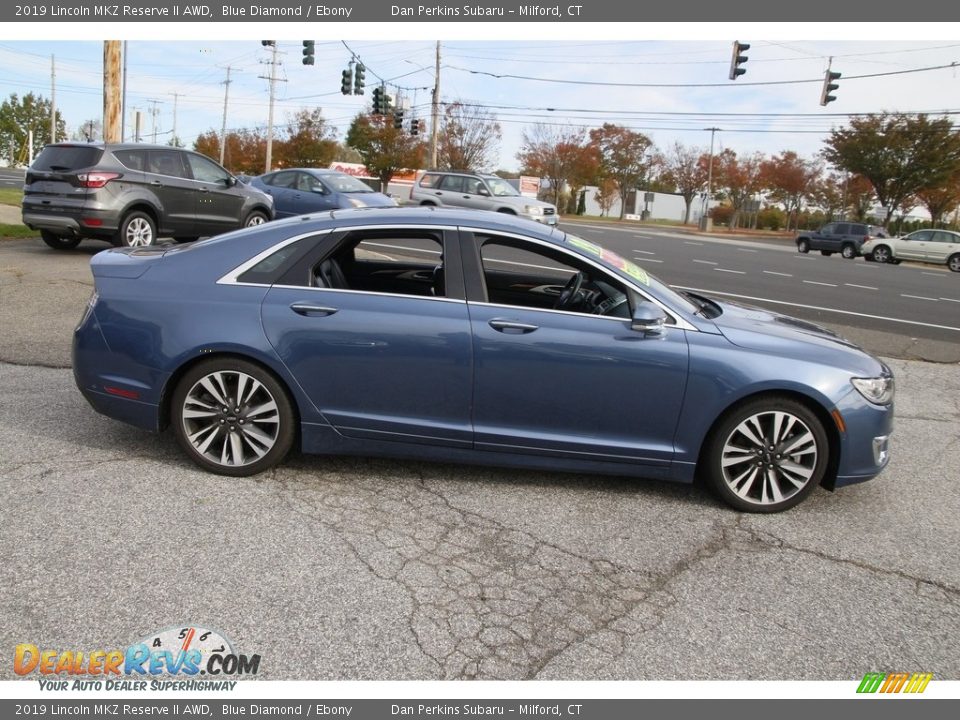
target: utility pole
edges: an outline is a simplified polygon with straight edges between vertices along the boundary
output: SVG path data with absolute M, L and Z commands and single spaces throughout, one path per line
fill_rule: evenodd
M 171 144 L 175 145 L 180 140 L 177 136 L 177 121 L 178 99 L 180 93 L 172 93 L 174 99 L 173 112 L 173 119 L 171 140 Z
M 147 101 L 152 104 L 149 111 L 151 116 L 151 127 L 152 137 L 151 142 L 156 145 L 157 137 L 157 120 L 159 113 L 158 105 L 159 101 L 155 99 L 151 99 Z
M 56 107 L 55 84 L 55 59 L 53 54 L 51 54 L 51 104 L 50 127 L 50 133 L 51 143 L 55 143 L 57 141 L 56 132 Z
M 264 79 L 269 79 L 270 83 L 266 155 L 265 162 L 265 173 L 271 170 L 272 159 L 273 125 L 275 94 L 276 84 L 278 80 L 276 73 L 279 62 L 277 58 L 278 52 L 276 41 L 264 41 L 271 43 L 272 56 L 270 62 L 270 73 L 269 77 L 259 76 Z
M 122 136 L 121 126 L 122 116 L 120 83 L 121 75 L 121 64 L 120 41 L 104 41 L 103 84 L 103 138 L 105 143 L 116 143 L 121 141 Z
M 225 156 L 226 134 L 226 127 L 228 106 L 229 88 L 231 81 L 230 76 L 232 67 L 228 65 L 226 68 L 226 78 L 224 82 L 225 88 L 224 101 L 220 139 L 219 161 L 222 166 L 224 164 Z
M 712 196 L 712 181 L 714 153 L 714 142 L 715 134 L 721 128 L 712 127 L 703 129 L 711 132 L 710 156 L 708 170 L 708 187 L 704 202 L 700 225 L 700 229 L 708 231 L 712 229 L 712 220 L 708 217 L 709 203 Z
M 123 143 L 126 139 L 125 131 L 126 115 L 127 77 L 127 41 L 124 41 L 122 48 L 122 87 L 120 111 L 121 118 L 120 137 L 120 141 Z
M 432 115 L 430 169 L 436 169 L 438 164 L 438 159 L 437 155 L 438 145 L 439 107 L 440 89 L 440 41 L 436 41 L 436 48 L 435 73 L 435 83 L 432 95 Z

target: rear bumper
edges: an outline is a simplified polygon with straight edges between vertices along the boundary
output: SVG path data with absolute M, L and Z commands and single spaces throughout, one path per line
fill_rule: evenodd
M 115 213 L 96 209 L 90 209 L 80 210 L 72 208 L 68 210 L 60 209 L 41 209 L 24 207 L 22 211 L 23 224 L 32 229 L 39 230 L 47 230 L 61 236 L 92 237 L 112 236 L 116 232 L 119 223 Z

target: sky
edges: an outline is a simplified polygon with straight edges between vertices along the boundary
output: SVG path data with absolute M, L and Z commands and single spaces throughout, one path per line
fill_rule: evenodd
M 296 110 L 319 107 L 342 139 L 354 115 L 368 108 L 377 79 L 386 80 L 390 94 L 408 103 L 408 117 L 429 118 L 436 43 L 441 40 L 441 101 L 479 104 L 498 117 L 502 132 L 495 169 L 518 170 L 524 131 L 538 122 L 589 128 L 609 122 L 642 131 L 664 150 L 677 141 L 706 150 L 710 145 L 710 127 L 717 128 L 714 149 L 771 155 L 790 149 L 809 159 L 819 152 L 830 129 L 844 124 L 850 114 L 884 111 L 960 112 L 960 68 L 924 69 L 960 62 L 960 27 L 870 24 L 834 28 L 829 38 L 816 25 L 682 25 L 615 27 L 587 24 L 578 28 L 500 24 L 470 24 L 314 25 L 279 24 L 240 28 L 232 25 L 183 26 L 146 24 L 108 28 L 114 38 L 128 39 L 126 136 L 133 135 L 133 112 L 141 110 L 144 141 L 167 142 L 173 131 L 190 147 L 197 134 L 221 129 L 226 75 L 230 67 L 227 129 L 267 127 L 270 53 L 259 38 L 277 38 L 279 66 L 274 121 L 280 127 Z M 32 26 L 20 40 L 0 29 L 0 95 L 51 94 L 51 55 L 56 69 L 56 102 L 71 135 L 86 121 L 102 117 L 102 36 L 83 42 L 60 26 Z M 340 91 L 341 72 L 353 58 L 366 64 L 366 95 L 345 97 Z M 732 82 L 728 77 L 733 40 L 751 44 L 743 76 Z M 819 103 L 825 69 L 842 73 L 835 101 L 822 108 Z M 316 65 L 302 65 L 302 42 L 307 32 L 316 43 Z M 200 36 L 237 38 L 226 41 L 203 40 Z

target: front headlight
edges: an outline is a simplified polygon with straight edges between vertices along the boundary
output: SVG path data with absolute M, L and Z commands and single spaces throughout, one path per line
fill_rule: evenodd
M 530 215 L 543 215 L 543 208 L 540 206 L 536 206 L 526 205 L 525 208 L 525 212 Z
M 851 378 L 851 382 L 864 398 L 870 402 L 879 405 L 888 405 L 893 401 L 895 389 L 895 384 L 892 376 L 881 376 L 873 378 Z

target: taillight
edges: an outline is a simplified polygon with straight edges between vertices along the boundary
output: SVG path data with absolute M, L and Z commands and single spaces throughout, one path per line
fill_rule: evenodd
M 109 181 L 122 177 L 121 173 L 99 172 L 93 172 L 89 173 L 79 173 L 77 176 L 81 187 L 94 189 L 104 187 Z

